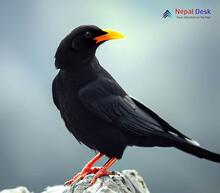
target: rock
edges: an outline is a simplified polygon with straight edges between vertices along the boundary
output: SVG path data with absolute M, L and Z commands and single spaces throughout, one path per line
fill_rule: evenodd
M 6 189 L 2 191 L 0 191 L 0 193 L 33 193 L 29 191 L 26 187 L 20 186 L 19 187 L 12 189 Z
M 82 180 L 70 187 L 67 187 L 62 185 L 58 185 L 50 187 L 48 187 L 41 193 L 150 193 L 143 179 L 138 173 L 137 171 L 133 170 L 123 170 L 122 173 L 116 172 L 115 171 L 113 175 L 100 177 L 93 186 L 89 187 L 89 184 L 92 179 L 94 174 L 90 174 L 88 175 Z M 0 191 L 0 193 L 34 193 L 29 191 L 26 187 L 17 187 L 17 188 Z
M 114 171 L 114 175 L 100 177 L 93 186 L 89 187 L 89 184 L 93 177 L 93 174 L 87 175 L 85 178 L 74 185 L 65 190 L 63 193 L 150 193 L 143 179 L 138 173 L 137 171 L 133 170 L 125 170 L 121 172 L 123 173 L 115 172 Z
M 57 185 L 53 186 L 49 186 L 41 193 L 64 193 L 65 190 L 69 188 L 69 187 L 61 185 Z

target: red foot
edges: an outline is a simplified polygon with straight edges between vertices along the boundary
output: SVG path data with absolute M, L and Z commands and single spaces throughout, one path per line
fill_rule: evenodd
M 82 171 L 77 174 L 71 179 L 64 183 L 66 184 L 63 185 L 67 186 L 70 186 L 83 179 L 86 175 L 91 174 L 96 174 L 100 169 L 101 171 L 102 167 L 94 167 L 90 168 L 86 168 L 82 170 Z
M 107 168 L 104 167 L 102 168 L 96 173 L 95 174 L 92 180 L 93 181 L 91 181 L 89 186 L 93 186 L 91 185 L 95 184 L 96 180 L 101 177 L 104 176 L 110 175 L 114 173 L 107 171 Z

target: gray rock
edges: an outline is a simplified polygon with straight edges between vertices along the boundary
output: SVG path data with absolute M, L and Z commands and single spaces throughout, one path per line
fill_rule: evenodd
M 7 189 L 0 191 L 0 193 L 33 193 L 29 191 L 26 187 L 20 186 L 12 189 Z
M 138 173 L 137 171 L 133 170 L 123 170 L 122 173 L 116 172 L 115 171 L 113 175 L 100 177 L 93 186 L 89 187 L 90 182 L 92 179 L 94 174 L 87 175 L 84 179 L 75 184 L 70 187 L 59 185 L 48 187 L 41 193 L 150 193 L 143 179 Z M 6 189 L 2 191 L 0 191 L 0 193 L 32 193 L 25 187 L 16 187 L 18 188 L 10 189 Z
M 150 193 L 143 179 L 138 173 L 137 171 L 133 170 L 125 170 L 121 172 L 123 173 L 115 172 L 114 171 L 115 175 L 104 176 L 98 179 L 97 180 L 95 184 L 89 188 L 89 184 L 93 177 L 93 174 L 87 175 L 85 178 L 74 185 L 65 190 L 63 193 Z
M 42 193 L 64 193 L 65 190 L 69 188 L 69 187 L 61 185 L 57 185 L 53 186 L 49 186 L 46 188 L 45 189 Z

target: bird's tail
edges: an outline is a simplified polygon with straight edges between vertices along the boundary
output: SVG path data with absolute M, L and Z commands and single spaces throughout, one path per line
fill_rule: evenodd
M 203 148 L 195 141 L 189 138 L 185 138 L 175 137 L 177 139 L 173 140 L 172 141 L 172 145 L 177 148 L 187 153 L 191 154 L 200 158 L 201 158 L 216 162 L 220 162 L 220 154 L 215 153 L 207 150 Z

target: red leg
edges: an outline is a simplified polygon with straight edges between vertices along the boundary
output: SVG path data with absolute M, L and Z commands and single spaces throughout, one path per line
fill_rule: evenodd
M 92 173 L 96 174 L 94 173 L 98 172 L 99 169 L 102 169 L 98 167 L 93 167 L 94 164 L 101 159 L 104 155 L 105 154 L 99 153 L 95 156 L 95 157 L 86 164 L 82 171 L 77 174 L 71 179 L 66 182 L 65 181 L 65 185 L 70 186 L 76 182 L 84 178 L 87 174 Z
M 99 153 L 95 156 L 95 157 L 86 164 L 82 171 L 84 172 L 89 171 L 90 171 L 95 163 L 101 159 L 104 155 L 105 154 Z
M 95 174 L 91 182 L 90 181 L 90 186 L 92 186 L 96 181 L 96 180 L 102 176 L 104 176 L 112 174 L 113 173 L 108 171 L 108 170 L 117 160 L 117 158 L 112 158 L 110 159 L 109 159 L 107 163 L 96 173 Z

